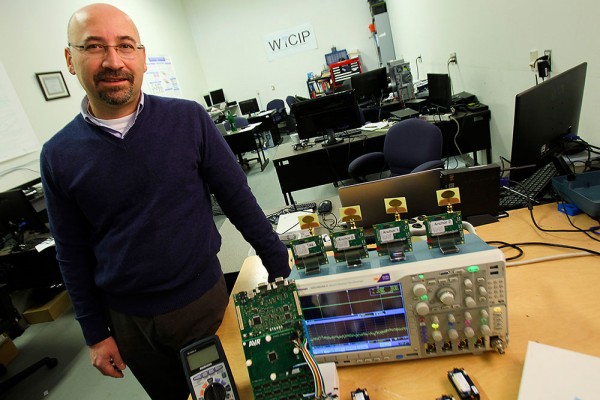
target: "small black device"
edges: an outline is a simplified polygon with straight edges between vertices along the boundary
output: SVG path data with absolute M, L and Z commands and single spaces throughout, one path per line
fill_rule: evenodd
M 477 388 L 466 372 L 461 368 L 455 368 L 451 371 L 448 371 L 448 377 L 458 394 L 460 399 L 464 400 L 471 399 L 480 400 L 480 394 Z
M 214 335 L 195 342 L 181 350 L 180 353 L 186 375 L 188 379 L 188 384 L 191 393 L 194 400 L 240 400 L 232 374 L 223 349 L 218 336 Z
M 331 212 L 332 208 L 332 202 L 329 200 L 323 200 L 319 205 L 317 211 L 318 209 L 318 214 L 326 214 Z
M 353 391 L 351 392 L 352 400 L 370 400 L 370 398 L 366 389 L 361 389 L 359 388 L 355 391 Z

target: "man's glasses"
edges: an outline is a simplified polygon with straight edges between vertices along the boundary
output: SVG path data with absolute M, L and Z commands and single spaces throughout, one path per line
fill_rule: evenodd
M 109 45 L 105 44 L 93 43 L 82 45 L 76 45 L 69 43 L 69 47 L 72 47 L 82 52 L 86 55 L 92 57 L 104 57 L 107 53 L 109 48 L 114 48 L 118 55 L 122 58 L 134 58 L 137 50 L 145 49 L 145 46 L 141 44 L 123 43 L 115 45 Z

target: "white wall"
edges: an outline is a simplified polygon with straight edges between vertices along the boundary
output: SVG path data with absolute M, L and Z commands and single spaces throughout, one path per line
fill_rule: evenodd
M 333 45 L 340 49 L 359 50 L 366 70 L 378 67 L 374 44 L 368 29 L 371 18 L 366 0 L 279 1 L 269 0 L 174 0 L 120 0 L 110 2 L 132 15 L 149 54 L 166 54 L 171 56 L 184 97 L 203 102 L 202 95 L 212 89 L 223 88 L 229 100 L 239 100 L 259 96 L 263 106 L 273 98 L 283 98 L 291 94 L 307 95 L 305 73 L 320 71 L 325 63 L 324 56 Z M 600 54 L 596 48 L 598 4 L 593 0 L 580 0 L 567 4 L 558 0 L 506 0 L 502 2 L 456 0 L 449 2 L 434 0 L 387 0 L 396 52 L 410 62 L 416 76 L 414 61 L 419 54 L 424 60 L 419 66 L 421 78 L 428 72 L 446 72 L 449 52 L 457 52 L 458 65 L 450 68 L 455 92 L 468 91 L 477 95 L 481 101 L 490 105 L 494 160 L 510 154 L 515 95 L 536 83 L 528 66 L 530 49 L 552 49 L 554 74 L 563 71 L 583 61 L 589 62 L 580 133 L 583 138 L 596 145 L 600 143 L 599 123 L 594 114 L 600 104 Z M 67 72 L 63 52 L 66 41 L 66 24 L 72 12 L 91 1 L 79 0 L 32 0 L 22 1 L 0 0 L 0 34 L 2 38 L 0 58 L 41 144 L 74 117 L 84 94 L 76 78 Z M 297 26 L 307 22 L 312 23 L 317 39 L 318 49 L 269 62 L 263 48 L 263 35 Z M 62 70 L 71 94 L 69 98 L 45 102 L 34 73 Z M 36 178 L 38 173 L 23 170 L 1 176 L 4 171 L 29 163 L 28 167 L 37 170 L 37 153 L 0 164 L 0 191 Z
M 250 1 L 234 0 L 209 1 L 183 0 L 188 12 L 202 67 L 206 74 L 210 90 L 223 88 L 227 99 L 242 100 L 258 96 L 263 107 L 274 98 L 284 99 L 289 95 L 299 95 L 308 97 L 306 82 L 308 72 L 320 72 L 325 64 L 325 54 L 330 53 L 332 45 L 339 49 L 360 50 L 362 63 L 369 69 L 377 68 L 378 63 L 374 41 L 371 37 L 368 29 L 371 19 L 368 3 L 364 0 L 295 1 L 254 0 Z M 312 23 L 319 48 L 269 62 L 263 46 L 263 37 L 268 34 L 295 27 L 305 23 Z
M 84 93 L 75 77 L 68 73 L 64 57 L 64 48 L 67 42 L 66 33 L 67 22 L 74 11 L 94 1 L 78 0 L 32 0 L 22 1 L 0 0 L 0 34 L 2 38 L 0 59 L 15 89 L 41 145 L 77 114 Z M 132 16 L 140 32 L 142 42 L 147 46 L 147 54 L 167 54 L 171 56 L 184 97 L 200 101 L 206 85 L 199 59 L 192 42 L 192 37 L 184 10 L 179 1 L 145 0 L 122 0 L 110 2 Z M 38 151 L 29 155 L 6 162 L 0 163 L 0 192 L 39 177 Z M 62 72 L 71 95 L 67 98 L 45 101 L 35 76 L 36 72 L 58 71 Z M 22 166 L 30 169 L 19 170 L 2 176 L 3 172 Z
M 426 72 L 447 72 L 447 62 L 450 52 L 457 52 L 458 65 L 450 68 L 454 92 L 466 91 L 477 95 L 480 101 L 489 105 L 491 110 L 492 148 L 494 161 L 498 161 L 498 156 L 510 157 L 515 95 L 536 84 L 535 78 L 529 67 L 529 51 L 536 48 L 542 56 L 544 49 L 551 49 L 553 74 L 559 73 L 585 61 L 589 62 L 579 132 L 582 138 L 595 145 L 600 145 L 600 122 L 595 114 L 600 106 L 600 57 L 597 46 L 598 28 L 597 17 L 600 11 L 600 3 L 594 0 L 580 0 L 568 3 L 557 0 L 523 0 L 483 1 L 455 0 L 451 2 L 441 2 L 437 0 L 386 0 L 397 54 L 402 55 L 406 61 L 410 61 L 413 73 L 416 77 L 415 59 L 421 54 L 424 63 L 418 65 L 421 78 L 426 78 Z

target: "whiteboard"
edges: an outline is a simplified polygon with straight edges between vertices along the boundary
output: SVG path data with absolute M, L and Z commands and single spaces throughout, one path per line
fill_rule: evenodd
M 22 106 L 15 90 L 9 79 L 2 63 L 0 61 L 0 162 L 5 161 L 31 153 L 39 150 L 39 142 Z

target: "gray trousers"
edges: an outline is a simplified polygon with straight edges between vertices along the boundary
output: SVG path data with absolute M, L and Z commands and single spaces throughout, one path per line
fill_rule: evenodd
M 186 400 L 190 393 L 179 353 L 180 349 L 197 340 L 214 334 L 220 325 L 229 299 L 224 278 L 222 275 L 220 280 L 207 292 L 198 299 L 178 310 L 153 317 L 140 317 L 126 315 L 109 309 L 109 317 L 112 331 L 121 355 L 128 368 L 153 400 Z

